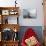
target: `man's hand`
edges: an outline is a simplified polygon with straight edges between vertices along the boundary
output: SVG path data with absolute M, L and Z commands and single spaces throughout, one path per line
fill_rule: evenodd
M 35 46 L 36 45 L 38 41 L 37 40 L 34 36 L 31 37 L 25 40 L 25 42 L 27 45 L 28 46 Z

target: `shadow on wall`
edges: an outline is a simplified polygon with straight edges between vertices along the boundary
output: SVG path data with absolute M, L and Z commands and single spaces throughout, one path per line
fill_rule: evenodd
M 19 35 L 20 43 L 22 39 L 25 32 L 28 28 L 31 28 L 35 31 L 40 42 L 43 43 L 43 35 L 42 37 L 43 33 L 42 26 L 21 26 L 20 28 Z

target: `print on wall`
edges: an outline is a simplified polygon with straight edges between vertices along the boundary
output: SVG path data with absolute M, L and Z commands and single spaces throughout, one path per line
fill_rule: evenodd
M 37 14 L 36 9 L 26 10 L 28 9 L 23 9 L 23 18 L 36 18 L 37 16 Z

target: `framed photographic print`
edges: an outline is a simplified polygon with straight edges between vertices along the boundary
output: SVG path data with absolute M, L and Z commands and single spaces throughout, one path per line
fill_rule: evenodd
M 2 15 L 9 15 L 9 10 L 2 10 Z
M 37 14 L 36 9 L 32 9 L 28 10 L 27 9 L 23 9 L 23 17 L 24 19 L 29 18 L 36 18 Z
M 14 10 L 10 10 L 9 13 L 11 15 L 16 15 L 18 12 Z
M 9 17 L 8 18 L 8 24 L 17 24 L 18 23 L 17 18 L 17 16 L 11 16 Z
M 10 11 L 10 15 L 14 15 L 14 12 L 12 11 Z
M 5 28 L 4 30 L 3 28 L 2 35 L 2 39 L 3 41 L 7 41 L 12 39 L 12 30 L 9 28 Z

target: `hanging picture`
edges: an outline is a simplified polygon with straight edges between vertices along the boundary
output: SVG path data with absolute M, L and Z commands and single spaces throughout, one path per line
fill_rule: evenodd
M 8 19 L 8 24 L 17 24 L 18 23 L 17 19 L 18 21 L 17 16 L 9 16 Z
M 2 15 L 9 15 L 9 10 L 2 10 Z
M 23 9 L 23 18 L 36 18 L 37 16 L 36 9 L 26 10 L 28 9 Z

